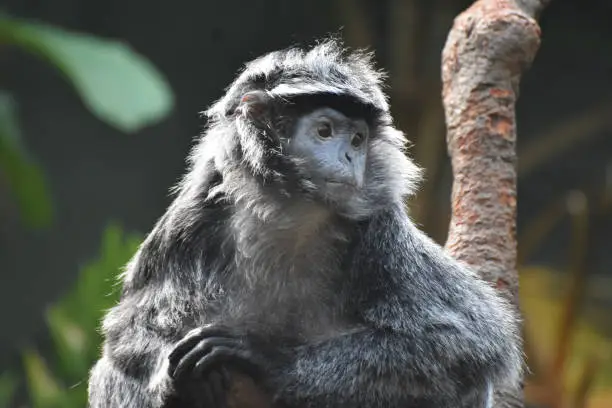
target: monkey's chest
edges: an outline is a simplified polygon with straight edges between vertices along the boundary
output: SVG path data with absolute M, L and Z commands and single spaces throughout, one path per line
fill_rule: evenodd
M 313 272 L 309 275 L 305 272 L 294 269 L 285 273 L 272 274 L 266 279 L 254 282 L 245 282 L 231 294 L 226 317 L 232 320 L 240 321 L 242 325 L 250 326 L 257 330 L 263 330 L 272 335 L 279 335 L 310 339 L 320 337 L 326 337 L 336 333 L 348 324 L 344 315 L 345 303 L 335 282 L 328 276 L 318 276 Z
M 312 338 L 327 335 L 345 325 L 344 318 L 345 303 L 341 295 L 344 275 L 341 266 L 346 242 L 341 239 L 342 235 L 332 226 L 323 226 L 318 221 L 315 226 L 286 224 L 264 226 L 266 233 L 256 233 L 259 229 L 251 228 L 242 231 L 237 243 L 235 257 L 235 269 L 230 275 L 227 316 L 257 328 L 263 328 L 271 333 L 291 333 L 300 338 Z

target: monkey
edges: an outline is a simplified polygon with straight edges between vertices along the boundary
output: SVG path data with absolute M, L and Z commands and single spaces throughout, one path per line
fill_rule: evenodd
M 88 396 L 90 408 L 236 408 L 250 406 L 288 408 L 345 408 L 399 407 L 410 408 L 491 407 L 494 389 L 519 384 L 523 363 L 518 315 L 512 306 L 470 268 L 451 257 L 412 222 L 404 204 L 416 191 L 423 172 L 407 155 L 405 134 L 394 126 L 384 86 L 385 74 L 375 67 L 373 52 L 346 49 L 340 40 L 331 37 L 308 48 L 293 47 L 271 52 L 248 62 L 220 98 L 205 111 L 208 122 L 188 157 L 188 170 L 174 189 L 174 199 L 121 273 L 122 288 L 120 302 L 108 311 L 102 323 L 104 342 L 101 356 L 90 371 Z M 242 404 L 232 397 L 234 391 L 243 394 Z M 236 384 L 250 382 L 238 391 Z

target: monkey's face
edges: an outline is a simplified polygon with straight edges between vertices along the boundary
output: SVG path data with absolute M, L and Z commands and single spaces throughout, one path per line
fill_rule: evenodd
M 370 129 L 365 120 L 358 118 L 349 118 L 339 111 L 326 107 L 322 107 L 301 116 L 297 121 L 293 130 L 284 147 L 285 154 L 289 156 L 299 169 L 300 173 L 312 184 L 313 191 L 317 197 L 342 209 L 348 211 L 352 203 L 360 200 L 365 190 L 368 147 Z
M 286 99 L 276 98 L 267 91 L 255 90 L 243 95 L 235 111 L 240 156 L 237 166 L 242 168 L 245 164 L 260 184 L 261 191 L 270 192 L 261 196 L 264 209 L 270 207 L 269 198 L 321 204 L 342 216 L 355 220 L 363 218 L 410 193 L 421 172 L 403 153 L 404 137 L 403 133 L 391 126 L 388 118 L 353 100 L 332 95 L 310 95 L 292 98 L 288 105 Z M 242 187 L 238 199 L 249 196 Z M 232 183 L 228 181 L 228 185 L 245 187 L 239 183 Z M 219 132 L 220 137 L 225 138 L 225 133 Z

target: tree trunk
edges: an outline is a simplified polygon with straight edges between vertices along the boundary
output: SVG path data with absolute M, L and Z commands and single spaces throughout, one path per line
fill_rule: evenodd
M 455 19 L 442 54 L 443 99 L 446 117 L 448 150 L 451 157 L 454 179 L 452 190 L 452 215 L 446 248 L 453 256 L 475 268 L 483 278 L 493 283 L 519 310 L 518 289 L 516 230 L 516 131 L 515 108 L 521 75 L 530 66 L 540 45 L 540 29 L 536 19 L 550 0 L 479 0 Z M 496 408 L 523 407 L 522 390 L 499 390 L 496 394 Z

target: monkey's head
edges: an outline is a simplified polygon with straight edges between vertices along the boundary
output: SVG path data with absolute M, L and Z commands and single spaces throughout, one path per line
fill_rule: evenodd
M 348 53 L 336 41 L 328 40 L 307 51 L 294 49 L 273 52 L 250 62 L 228 89 L 226 95 L 206 112 L 210 120 L 210 127 L 201 150 L 210 143 L 221 144 L 224 148 L 216 150 L 215 164 L 223 178 L 224 190 L 232 192 L 237 199 L 245 197 L 244 187 L 233 181 L 238 173 L 243 177 L 245 172 L 255 180 L 260 188 L 259 193 L 268 203 L 271 195 L 278 200 L 307 200 L 327 205 L 341 215 L 354 219 L 362 218 L 412 192 L 421 172 L 404 154 L 404 134 L 393 127 L 386 97 L 382 90 L 382 74 L 373 67 L 371 55 L 358 52 Z M 253 202 L 251 191 L 248 199 Z

